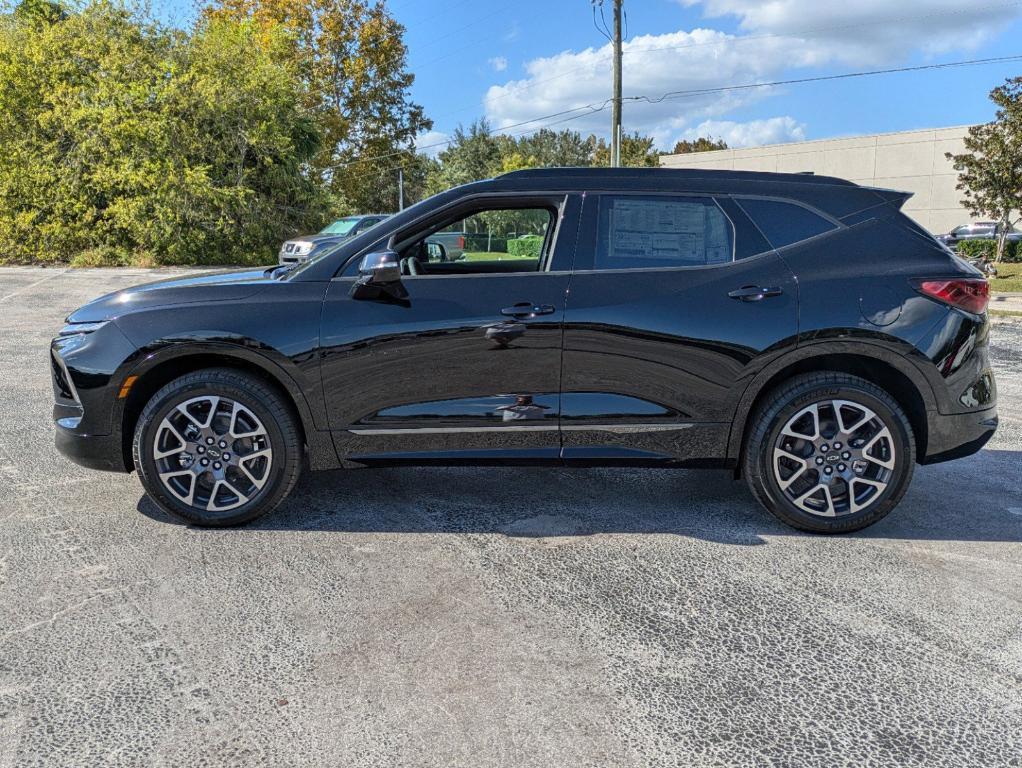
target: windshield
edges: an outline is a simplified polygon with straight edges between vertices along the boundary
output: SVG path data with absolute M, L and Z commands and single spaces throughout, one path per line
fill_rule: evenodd
M 320 234 L 339 234 L 344 235 L 350 233 L 357 224 L 360 219 L 356 217 L 339 219 L 322 230 Z

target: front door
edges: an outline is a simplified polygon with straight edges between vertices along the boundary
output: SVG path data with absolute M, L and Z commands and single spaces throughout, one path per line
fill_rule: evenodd
M 388 246 L 400 255 L 407 300 L 352 299 L 353 276 L 333 279 L 325 299 L 321 333 L 323 382 L 331 429 L 341 459 L 364 463 L 485 461 L 491 459 L 532 461 L 555 460 L 559 457 L 559 402 L 562 320 L 581 199 L 564 195 L 547 198 L 490 197 L 467 201 L 391 237 Z M 464 252 L 448 256 L 441 237 L 431 240 L 432 233 L 457 230 L 464 239 Z

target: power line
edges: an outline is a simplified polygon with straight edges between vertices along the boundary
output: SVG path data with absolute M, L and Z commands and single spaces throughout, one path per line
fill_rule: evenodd
M 448 139 L 435 143 L 418 146 L 413 149 L 405 149 L 365 158 L 359 158 L 324 168 L 323 170 L 338 169 L 348 167 L 352 165 L 412 153 L 416 153 L 424 149 L 431 149 L 451 144 L 455 139 Z M 607 100 L 601 107 L 595 109 L 593 105 L 584 105 L 519 122 L 486 131 L 483 135 L 491 135 L 497 131 L 503 132 L 509 129 L 539 122 L 588 109 L 592 112 L 599 112 L 611 101 Z M 534 129 L 530 128 L 521 133 L 527 133 Z M 589 113 L 584 113 L 577 116 L 581 117 Z
M 646 96 L 625 97 L 626 100 L 643 101 L 653 104 L 682 97 L 702 95 L 766 87 L 771 87 L 864 77 L 888 74 L 903 73 L 952 68 L 966 66 L 1000 63 L 1022 60 L 1022 55 L 970 60 L 876 70 L 783 80 L 764 83 L 753 83 L 713 88 L 685 90 L 670 92 L 654 98 Z
M 623 101 L 657 104 L 669 100 L 727 92 L 875 76 L 1011 62 L 1022 60 L 1022 54 L 1009 56 L 967 60 L 915 66 L 863 71 L 820 76 L 696 89 L 673 91 L 654 97 L 646 95 L 624 96 Z M 601 112 L 611 105 L 613 98 L 580 106 L 485 131 L 484 136 L 556 118 L 573 115 L 562 120 L 557 120 L 549 125 L 559 124 Z M 359 158 L 329 167 L 323 170 L 335 170 L 362 163 L 408 154 L 414 154 L 422 150 L 445 146 L 453 142 L 454 138 L 430 144 L 370 157 Z M 507 135 L 521 135 L 549 126 L 543 125 Z
M 602 0 L 592 0 L 592 4 L 593 25 L 598 32 L 609 41 L 613 39 L 608 27 L 603 11 L 603 7 Z M 599 14 L 600 22 L 597 22 L 597 9 L 599 9 Z

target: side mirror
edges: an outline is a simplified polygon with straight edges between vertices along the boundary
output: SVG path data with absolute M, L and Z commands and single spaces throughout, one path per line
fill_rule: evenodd
M 367 254 L 359 264 L 359 277 L 352 287 L 351 296 L 356 299 L 391 299 L 404 300 L 409 296 L 401 280 L 400 256 L 395 252 L 390 250 Z
M 442 243 L 434 241 L 426 241 L 426 253 L 428 262 L 447 262 L 447 252 L 445 247 Z
M 362 259 L 359 265 L 359 281 L 367 285 L 386 285 L 401 281 L 400 257 L 395 251 L 383 251 L 369 254 Z

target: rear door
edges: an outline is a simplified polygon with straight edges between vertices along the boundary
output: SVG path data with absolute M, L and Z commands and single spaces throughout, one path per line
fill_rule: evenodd
M 726 197 L 690 195 L 604 193 L 587 195 L 565 317 L 561 410 L 563 458 L 568 461 L 614 461 L 707 463 L 724 457 L 734 404 L 747 379 L 771 357 L 794 346 L 797 329 L 797 292 L 793 275 L 736 203 Z

